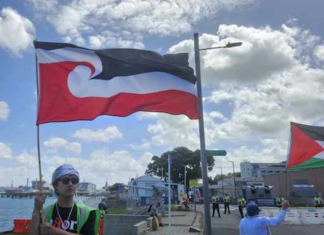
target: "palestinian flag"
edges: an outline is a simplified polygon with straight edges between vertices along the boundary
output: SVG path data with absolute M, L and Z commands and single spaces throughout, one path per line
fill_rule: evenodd
M 162 56 L 157 53 L 150 51 L 131 49 L 114 49 L 92 50 L 70 44 L 41 42 L 34 41 L 36 51 L 39 76 L 39 86 L 40 94 L 38 104 L 38 113 L 37 124 L 56 122 L 64 122 L 78 120 L 92 120 L 101 115 L 110 115 L 124 117 L 132 114 L 137 111 L 162 112 L 176 115 L 183 114 L 192 119 L 199 119 L 196 85 L 196 78 L 192 70 L 189 66 L 187 53 L 175 54 L 169 54 Z
M 324 167 L 324 127 L 311 126 L 300 124 L 295 123 L 291 123 L 291 131 L 290 144 L 287 164 L 287 168 L 294 170 L 297 170 L 315 168 Z

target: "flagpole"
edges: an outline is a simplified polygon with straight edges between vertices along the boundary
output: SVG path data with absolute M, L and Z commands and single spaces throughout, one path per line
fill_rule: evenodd
M 196 67 L 197 87 L 198 96 L 199 116 L 199 121 L 200 143 L 200 152 L 202 167 L 203 192 L 204 202 L 204 215 L 205 227 L 206 235 L 211 235 L 211 221 L 210 214 L 209 195 L 208 178 L 207 171 L 206 150 L 205 143 L 204 122 L 203 111 L 202 98 L 201 77 L 200 66 L 199 43 L 199 34 L 195 32 L 194 37 L 195 60 Z
M 169 215 L 169 235 L 172 235 L 171 222 L 171 160 L 172 156 L 173 155 L 169 154 L 168 159 L 168 174 L 169 182 L 168 187 L 169 185 L 168 189 L 168 193 L 169 209 L 168 207 Z
M 40 144 L 40 131 L 38 123 L 37 126 L 37 141 L 38 159 L 39 172 L 40 186 L 40 193 L 44 192 L 43 191 L 42 178 L 41 161 Z M 37 95 L 37 113 L 38 115 L 39 107 L 39 81 L 38 66 L 38 62 L 37 55 L 35 52 L 36 69 L 36 77 Z

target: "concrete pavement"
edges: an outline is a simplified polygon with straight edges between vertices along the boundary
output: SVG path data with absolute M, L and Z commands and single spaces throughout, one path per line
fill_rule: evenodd
M 172 217 L 171 224 L 172 224 L 171 228 L 172 234 L 177 235 L 185 235 L 189 234 L 190 225 L 191 226 L 198 228 L 202 231 L 203 231 L 203 221 L 202 214 L 198 212 L 191 211 L 185 212 L 181 212 L 173 211 L 172 214 L 171 219 Z M 159 227 L 159 231 L 147 231 L 146 235 L 147 234 L 162 235 L 168 235 L 169 233 L 169 219 L 167 214 L 166 217 L 161 218 L 165 226 L 163 227 Z M 203 232 L 195 232 L 197 233 L 193 233 L 191 234 L 203 235 Z

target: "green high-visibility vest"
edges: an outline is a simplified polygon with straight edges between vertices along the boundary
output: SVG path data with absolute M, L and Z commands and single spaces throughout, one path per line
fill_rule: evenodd
M 229 197 L 227 195 L 225 198 L 225 202 L 228 203 L 229 201 Z
M 95 211 L 96 215 L 95 222 L 94 230 L 95 234 L 98 234 L 98 231 L 100 223 L 100 212 L 98 209 L 92 208 L 87 206 L 82 203 L 76 203 L 77 209 L 77 233 L 79 234 L 82 228 L 88 219 L 91 211 Z M 47 207 L 43 210 L 46 222 L 50 222 L 50 221 L 52 218 L 53 212 L 55 205 L 56 204 L 54 204 Z
M 319 204 L 321 204 L 323 202 L 321 197 L 315 197 L 316 202 Z
M 243 198 L 239 198 L 239 205 L 243 206 L 245 203 L 245 199 Z
M 212 196 L 212 202 L 214 203 L 218 203 L 219 201 L 219 197 L 217 196 Z

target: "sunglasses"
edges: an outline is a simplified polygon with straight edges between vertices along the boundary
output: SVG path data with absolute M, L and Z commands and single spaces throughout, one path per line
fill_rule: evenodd
M 64 177 L 60 179 L 61 182 L 66 185 L 69 184 L 70 180 L 74 186 L 75 185 L 79 183 L 79 179 L 75 177 Z

